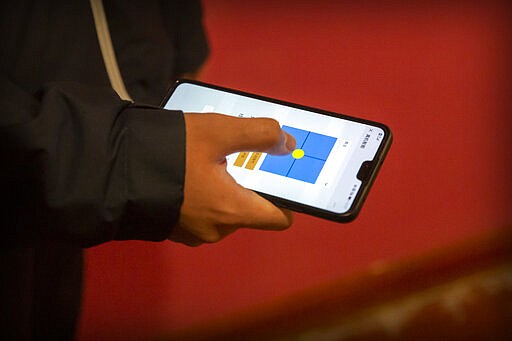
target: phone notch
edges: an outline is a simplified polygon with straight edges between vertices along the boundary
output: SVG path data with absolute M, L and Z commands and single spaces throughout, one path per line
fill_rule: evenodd
M 365 161 L 362 163 L 360 168 L 356 176 L 356 177 L 364 183 L 366 183 L 369 179 L 375 167 L 376 163 L 373 159 L 372 161 Z

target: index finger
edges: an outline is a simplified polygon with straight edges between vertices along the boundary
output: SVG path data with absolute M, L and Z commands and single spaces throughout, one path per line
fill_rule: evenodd
M 276 120 L 269 118 L 241 118 L 218 114 L 187 114 L 187 125 L 194 125 L 195 128 L 201 127 L 204 135 L 209 137 L 216 150 L 225 156 L 240 151 L 256 151 L 265 152 L 278 155 L 291 153 L 295 148 L 296 143 L 294 137 L 281 129 L 279 124 Z

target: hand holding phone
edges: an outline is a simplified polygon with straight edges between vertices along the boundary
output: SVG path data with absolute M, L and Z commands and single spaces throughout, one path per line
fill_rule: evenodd
M 168 238 L 174 241 L 194 246 L 207 242 L 217 242 L 237 229 L 242 227 L 271 230 L 281 230 L 291 225 L 293 216 L 290 211 L 276 206 L 254 192 L 239 185 L 235 181 L 226 171 L 226 156 L 236 151 L 249 149 L 264 152 L 270 152 L 274 155 L 289 154 L 295 147 L 295 140 L 283 131 L 276 120 L 262 118 L 253 120 L 248 120 L 217 114 L 190 114 L 185 114 L 187 147 L 186 154 L 186 170 L 184 194 L 184 201 L 181 208 L 179 223 Z
M 283 130 L 292 135 L 296 141 L 296 147 L 289 155 L 283 156 L 272 155 L 258 150 L 251 150 L 249 145 L 246 150 L 237 151 L 226 157 L 227 170 L 237 183 L 256 192 L 282 207 L 339 222 L 347 222 L 353 220 L 358 214 L 381 165 L 391 145 L 392 137 L 390 129 L 384 124 L 304 106 L 244 92 L 199 82 L 182 80 L 177 82 L 163 101 L 163 108 L 191 112 L 214 112 L 242 118 L 273 118 L 279 122 Z

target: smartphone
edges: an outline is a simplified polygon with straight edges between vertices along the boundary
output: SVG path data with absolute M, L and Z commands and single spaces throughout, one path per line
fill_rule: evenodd
M 227 156 L 227 171 L 240 185 L 255 191 L 279 206 L 303 213 L 338 222 L 348 222 L 357 217 L 392 142 L 392 134 L 389 128 L 384 124 L 279 100 L 197 81 L 179 80 L 171 89 L 163 101 L 162 108 L 194 113 L 203 113 L 212 112 L 244 118 L 267 117 L 277 120 L 283 129 L 296 139 L 296 148 L 290 155 L 278 156 L 247 150 Z

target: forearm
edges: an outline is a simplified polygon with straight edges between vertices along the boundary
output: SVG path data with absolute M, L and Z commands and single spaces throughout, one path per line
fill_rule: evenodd
M 48 239 L 70 240 L 82 246 L 88 246 L 111 240 L 140 239 L 145 240 L 163 240 L 168 236 L 178 216 L 183 194 L 185 132 L 182 115 L 156 108 L 140 107 L 121 101 L 111 90 L 66 83 L 57 83 L 43 89 L 29 104 L 21 104 L 17 114 L 13 115 L 12 98 L 2 98 L 2 106 L 7 108 L 2 115 L 1 142 L 5 163 L 2 169 L 2 195 L 4 204 L 2 218 L 8 231 L 6 240 L 18 245 Z

